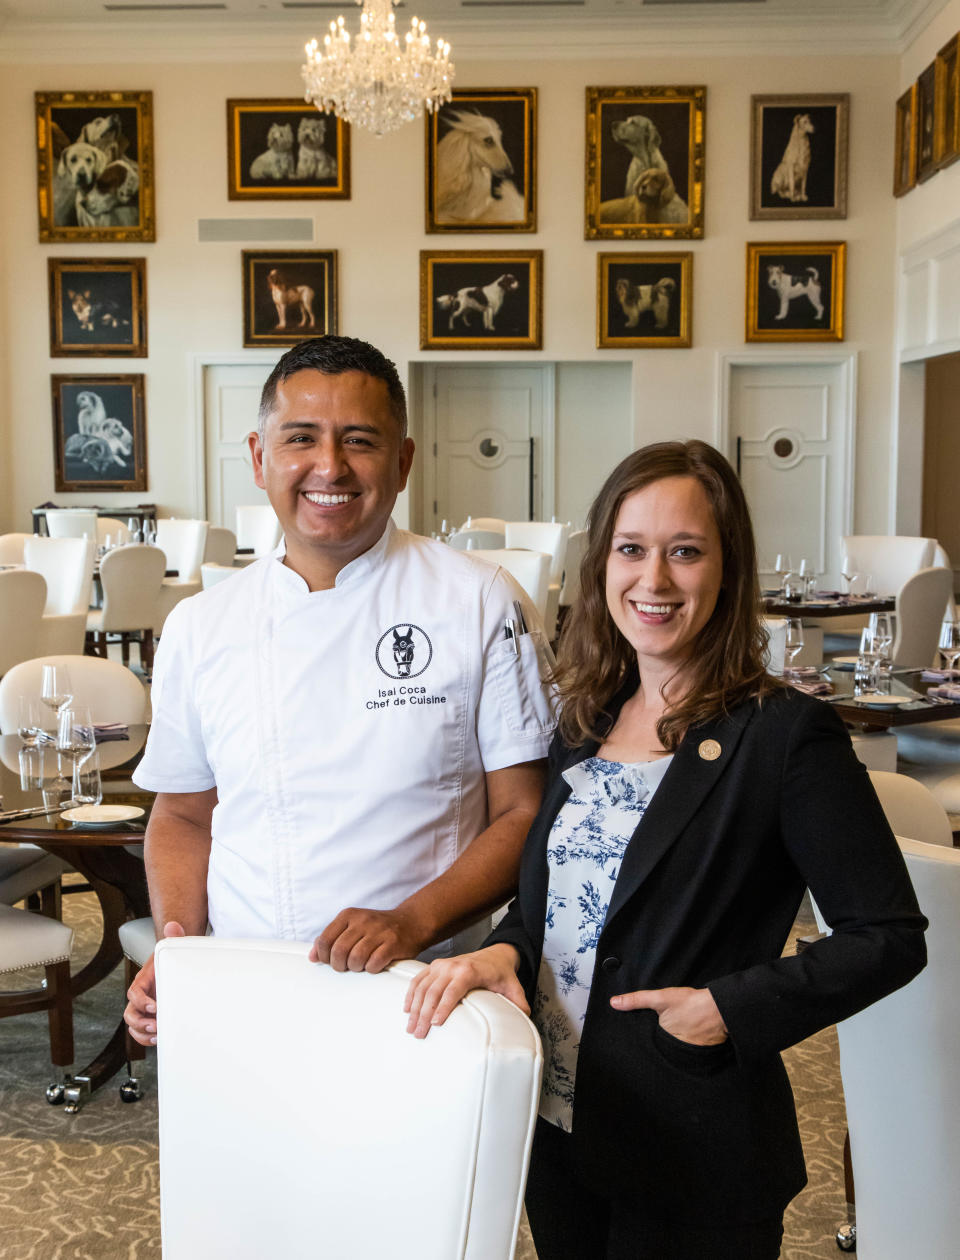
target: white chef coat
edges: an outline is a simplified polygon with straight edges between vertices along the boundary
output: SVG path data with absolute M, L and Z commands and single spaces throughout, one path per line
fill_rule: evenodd
M 150 791 L 181 793 L 217 788 L 207 886 L 209 919 L 216 935 L 312 940 L 348 905 L 388 910 L 444 872 L 488 823 L 484 773 L 546 756 L 554 723 L 552 696 L 541 682 L 547 648 L 540 630 L 519 637 L 519 656 L 503 631 L 518 598 L 532 627 L 536 616 L 511 576 L 481 559 L 397 529 L 390 521 L 378 544 L 343 568 L 331 590 L 310 592 L 304 579 L 282 563 L 284 546 L 222 583 L 177 605 L 165 624 L 154 673 L 152 726 L 135 782 Z M 487 928 L 482 923 L 430 952 L 432 956 L 474 948 Z

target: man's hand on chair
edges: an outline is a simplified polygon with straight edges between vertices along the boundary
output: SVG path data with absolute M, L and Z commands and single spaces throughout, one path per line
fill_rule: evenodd
M 152 954 L 134 979 L 127 992 L 128 1003 L 124 1012 L 124 1019 L 134 1040 L 144 1046 L 157 1045 L 157 1010 L 154 959 Z M 178 923 L 171 921 L 164 926 L 163 933 L 164 938 L 185 936 L 184 928 Z

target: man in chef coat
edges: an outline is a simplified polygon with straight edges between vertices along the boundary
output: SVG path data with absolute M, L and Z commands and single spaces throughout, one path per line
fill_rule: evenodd
M 403 388 L 393 364 L 370 345 L 351 338 L 330 336 L 301 343 L 284 355 L 264 386 L 258 432 L 248 437 L 257 485 L 265 489 L 284 530 L 277 551 L 175 608 L 165 623 L 153 681 L 153 722 L 136 783 L 158 793 L 146 834 L 145 859 L 155 926 L 165 935 L 203 934 L 209 921 L 216 935 L 313 940 L 310 958 L 341 969 L 379 971 L 396 959 L 474 949 L 486 932 L 487 917 L 514 889 L 523 839 L 540 803 L 543 760 L 554 725 L 541 632 L 509 633 L 522 592 L 507 574 L 474 556 L 397 529 L 390 516 L 413 462 Z M 146 1045 L 157 1040 L 152 958 L 130 988 L 126 1019 L 136 1039 Z

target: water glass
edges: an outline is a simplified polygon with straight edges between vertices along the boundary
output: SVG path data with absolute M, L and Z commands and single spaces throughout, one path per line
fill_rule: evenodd
M 86 761 L 76 763 L 73 780 L 72 800 L 74 805 L 99 805 L 102 800 L 102 785 L 99 758 L 98 753 L 94 752 Z
M 869 625 L 862 629 L 860 647 L 854 673 L 854 695 L 860 695 L 866 692 L 875 692 L 877 688 L 879 658 L 876 645 L 874 628 Z
M 39 745 L 43 728 L 40 701 L 31 696 L 21 695 L 19 701 L 18 735 L 22 745 L 32 747 Z
M 790 618 L 787 622 L 785 653 L 788 668 L 793 669 L 795 660 L 804 647 L 804 628 L 801 618 Z
M 948 619 L 942 623 L 939 645 L 939 651 L 946 668 L 953 670 L 957 667 L 957 662 L 960 657 L 960 620 Z
M 37 746 L 26 745 L 19 750 L 19 762 L 20 786 L 22 791 L 41 790 L 43 786 L 43 750 Z

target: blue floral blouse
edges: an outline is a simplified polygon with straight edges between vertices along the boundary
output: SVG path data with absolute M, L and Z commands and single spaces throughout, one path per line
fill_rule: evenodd
M 572 791 L 553 824 L 548 842 L 549 881 L 544 945 L 532 1015 L 543 1042 L 544 1072 L 539 1111 L 542 1118 L 570 1132 L 579 1042 L 589 997 L 597 946 L 626 847 L 673 757 L 668 756 L 649 762 L 627 764 L 591 757 L 562 772 Z

